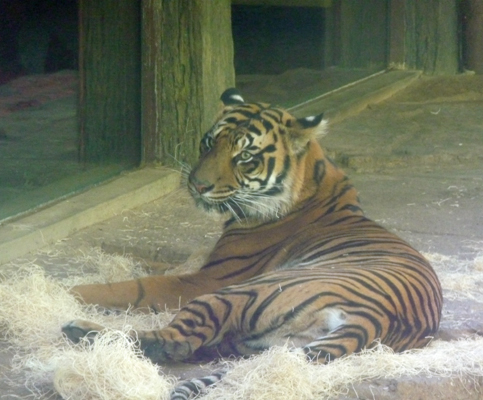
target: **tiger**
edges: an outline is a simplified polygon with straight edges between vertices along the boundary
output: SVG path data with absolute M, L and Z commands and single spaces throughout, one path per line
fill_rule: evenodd
M 162 329 L 134 333 L 145 356 L 159 364 L 175 361 L 189 362 L 231 356 L 247 356 L 259 353 L 273 346 L 289 344 L 293 348 L 301 348 L 309 360 L 323 363 L 369 348 L 379 341 L 397 352 L 425 346 L 438 331 L 442 307 L 442 289 L 435 271 L 422 255 L 401 238 L 364 216 L 356 190 L 347 176 L 325 153 L 318 140 L 326 134 L 328 123 L 322 114 L 298 119 L 283 108 L 260 102 L 247 103 L 237 89 L 230 88 L 221 95 L 223 106 L 213 125 L 201 138 L 199 162 L 189 172 L 187 187 L 197 207 L 227 216 L 222 234 L 201 268 L 196 272 L 175 276 L 150 276 L 126 282 L 75 286 L 72 290 L 84 303 L 97 304 L 108 309 L 146 308 L 156 311 L 181 307 L 170 323 Z M 83 337 L 93 338 L 103 327 L 85 320 L 75 320 L 63 325 L 62 332 L 76 343 Z M 172 394 L 172 399 L 186 399 L 202 391 L 204 387 L 222 379 L 223 372 L 182 384 Z

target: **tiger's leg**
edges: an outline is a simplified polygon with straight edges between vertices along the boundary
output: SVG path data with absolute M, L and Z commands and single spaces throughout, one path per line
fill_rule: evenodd
M 231 312 L 232 304 L 221 296 L 214 294 L 209 294 L 197 298 L 182 308 L 169 325 L 161 330 L 156 330 L 132 332 L 132 337 L 139 340 L 141 348 L 146 356 L 156 363 L 160 363 L 170 360 L 182 361 L 191 357 L 196 350 L 203 346 L 208 346 L 216 345 L 223 337 L 225 332 L 233 328 L 231 321 L 233 316 Z M 61 330 L 70 340 L 76 343 L 83 338 L 93 340 L 95 336 L 106 328 L 92 322 L 81 320 L 74 320 L 64 325 Z
M 137 332 L 137 336 L 140 342 L 140 346 L 146 356 L 156 363 L 162 363 L 170 360 L 181 361 L 190 359 L 199 348 L 215 348 L 223 339 L 226 333 L 235 329 L 233 323 L 237 316 L 232 311 L 236 304 L 217 293 L 201 296 L 192 301 L 182 308 L 168 326 L 160 330 L 144 331 Z
M 147 357 L 159 364 L 171 359 L 181 361 L 207 354 L 216 356 L 237 355 L 249 355 L 258 353 L 274 345 L 283 345 L 287 343 L 295 347 L 302 347 L 311 360 L 329 361 L 347 354 L 357 352 L 371 345 L 376 338 L 380 337 L 381 331 L 373 326 L 366 318 L 351 314 L 350 307 L 335 306 L 320 298 L 308 307 L 294 307 L 295 302 L 288 296 L 287 300 L 280 296 L 281 302 L 273 307 L 267 306 L 272 297 L 251 298 L 249 292 L 243 297 L 236 290 L 235 293 L 215 294 L 203 296 L 191 302 L 179 312 L 171 323 L 163 330 L 138 332 L 141 347 Z
M 221 285 L 217 280 L 213 279 L 202 271 L 192 274 L 174 276 L 156 275 L 128 281 L 104 284 L 92 284 L 75 286 L 69 291 L 86 304 L 94 304 L 109 309 L 118 309 L 125 310 L 129 308 L 140 308 L 151 309 L 155 311 L 163 311 L 167 309 L 178 309 L 196 297 L 219 289 Z
M 202 270 L 193 274 L 177 276 L 151 276 L 135 280 L 108 284 L 81 285 L 72 288 L 71 293 L 80 298 L 80 300 L 88 304 L 95 304 L 108 309 L 126 310 L 132 308 L 160 311 L 168 309 L 178 309 L 196 297 L 214 291 L 220 287 L 220 282 L 205 275 Z M 105 330 L 103 326 L 84 320 L 75 320 L 69 322 L 62 327 L 62 331 L 71 341 L 78 343 L 81 338 L 86 337 L 92 340 L 96 333 Z M 203 285 L 198 284 L 203 281 Z
M 155 362 L 161 363 L 171 359 L 180 361 L 190 359 L 196 351 L 225 350 L 233 350 L 232 354 L 238 355 L 253 354 L 274 345 L 291 344 L 295 347 L 305 347 L 308 355 L 312 357 L 329 355 L 333 358 L 352 353 L 370 345 L 376 338 L 383 337 L 388 321 L 383 317 L 370 314 L 368 308 L 364 314 L 360 306 L 346 302 L 336 294 L 338 285 L 328 285 L 316 279 L 303 278 L 286 280 L 286 274 L 275 273 L 248 282 L 223 289 L 215 293 L 201 296 L 190 302 L 179 312 L 168 326 L 160 330 L 137 332 L 141 347 L 146 355 Z M 63 329 L 67 336 L 78 335 L 77 339 L 90 332 L 85 326 L 74 322 Z M 300 301 L 301 292 L 304 300 Z

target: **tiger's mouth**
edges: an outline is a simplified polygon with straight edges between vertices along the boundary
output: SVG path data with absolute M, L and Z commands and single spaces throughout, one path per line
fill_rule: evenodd
M 252 187 L 248 184 L 239 186 L 235 185 L 225 185 L 219 187 L 207 180 L 204 181 L 199 179 L 193 174 L 191 174 L 188 183 L 188 190 L 194 200 L 197 207 L 209 213 L 228 214 L 239 221 L 254 218 L 262 220 L 278 219 L 280 216 L 285 214 L 292 204 L 291 200 L 290 191 L 287 191 L 283 182 L 276 182 L 268 188 L 263 184 L 267 182 L 260 182 Z
M 252 218 L 257 218 L 263 220 L 279 219 L 288 210 L 290 203 L 285 198 L 271 195 L 266 195 L 257 192 L 251 193 L 233 191 L 233 192 L 228 191 L 211 194 L 205 194 L 199 193 L 196 189 L 190 188 L 191 195 L 195 201 L 197 207 L 209 213 L 214 212 L 218 214 L 228 214 L 235 219 L 240 221 Z
M 188 183 L 188 189 L 190 194 L 194 200 L 197 207 L 209 212 L 216 212 L 221 214 L 229 212 L 233 212 L 233 210 L 238 208 L 235 203 L 232 199 L 234 193 L 229 191 L 217 192 L 211 191 L 204 193 L 200 193 L 200 191 L 196 189 L 195 185 Z M 240 214 L 237 211 L 236 214 Z
M 198 208 L 202 209 L 206 212 L 210 213 L 214 212 L 218 214 L 229 214 L 237 219 L 241 219 L 246 218 L 246 213 L 233 199 L 229 198 L 223 201 L 217 200 L 215 201 L 198 194 L 198 195 L 193 196 L 195 203 Z

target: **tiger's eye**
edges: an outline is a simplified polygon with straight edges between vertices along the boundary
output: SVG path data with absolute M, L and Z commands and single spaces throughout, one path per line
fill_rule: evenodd
M 252 157 L 251 153 L 247 151 L 242 151 L 239 155 L 239 159 L 242 161 L 247 161 L 251 159 Z

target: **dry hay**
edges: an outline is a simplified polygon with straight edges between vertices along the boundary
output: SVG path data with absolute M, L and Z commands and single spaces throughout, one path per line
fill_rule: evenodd
M 108 331 L 99 337 L 91 346 L 86 344 L 84 349 L 69 349 L 63 352 L 59 358 L 54 361 L 55 368 L 53 381 L 55 388 L 63 398 L 76 399 L 114 399 L 155 400 L 167 398 L 176 379 L 160 375 L 159 367 L 144 359 L 134 341 L 123 332 L 119 331 Z
M 155 329 L 166 325 L 172 317 L 170 313 L 150 314 L 128 313 L 112 313 L 108 315 L 93 306 L 87 307 L 81 306 L 67 290 L 69 285 L 46 276 L 43 269 L 32 263 L 24 267 L 19 266 L 18 272 L 13 276 L 5 277 L 0 287 L 0 325 L 3 337 L 16 352 L 12 366 L 12 371 L 25 375 L 26 386 L 39 398 L 53 392 L 55 382 L 55 391 L 67 399 L 162 399 L 167 397 L 174 381 L 171 377 L 160 378 L 159 368 L 140 356 L 133 342 L 125 333 L 133 327 L 140 329 Z M 92 347 L 85 344 L 73 345 L 61 336 L 60 327 L 71 319 L 90 319 L 114 330 L 100 336 Z M 84 278 L 84 282 L 103 281 L 105 276 L 111 275 L 113 265 L 117 259 L 107 255 L 97 258 L 101 267 L 98 272 Z M 126 279 L 126 273 L 120 273 L 131 267 L 131 277 L 138 274 L 137 267 L 130 260 L 124 259 L 116 279 Z M 76 278 L 68 281 L 78 283 L 82 279 Z
M 168 313 L 151 314 L 122 313 L 107 315 L 93 306 L 83 307 L 66 290 L 74 281 L 79 284 L 80 278 L 65 280 L 48 277 L 42 268 L 33 264 L 17 267 L 19 271 L 3 278 L 0 287 L 0 328 L 4 339 L 15 352 L 11 369 L 32 393 L 32 398 L 41 399 L 58 393 L 65 399 L 134 400 L 141 399 L 166 400 L 177 380 L 163 373 L 162 367 L 155 366 L 141 355 L 134 342 L 124 333 L 132 328 L 147 329 L 159 328 L 168 323 L 172 315 Z M 327 365 L 315 365 L 307 362 L 301 352 L 282 347 L 275 347 L 260 355 L 245 360 L 223 361 L 221 366 L 229 368 L 225 379 L 206 394 L 202 399 L 325 399 L 346 393 L 353 383 L 380 378 L 395 378 L 403 376 L 474 378 L 483 376 L 483 337 L 472 337 L 450 342 L 435 340 L 428 348 L 396 354 L 382 344 L 360 354 L 341 359 Z M 481 255 L 463 265 L 461 261 L 436 255 L 428 255 L 442 279 L 445 295 L 470 298 L 483 302 Z M 60 335 L 60 326 L 74 318 L 88 319 L 113 329 L 104 333 L 91 345 L 85 342 L 74 346 Z M 127 258 L 120 259 L 97 252 L 93 262 L 100 267 L 98 271 L 84 277 L 84 281 L 104 281 L 121 275 L 112 270 L 112 265 L 121 265 L 122 278 L 141 274 L 137 265 Z M 109 273 L 102 270 L 107 266 Z
M 475 301 L 483 303 L 483 252 L 478 252 L 475 258 L 469 260 L 438 254 L 423 254 L 431 263 L 437 272 L 442 286 L 444 290 L 444 298 L 448 300 L 463 299 L 471 299 Z
M 307 362 L 302 350 L 292 351 L 285 347 L 275 347 L 251 359 L 224 363 L 232 367 L 223 380 L 206 395 L 202 400 L 249 400 L 298 399 L 302 400 L 327 399 L 346 394 L 350 385 L 367 380 L 397 378 L 404 376 L 447 377 L 474 377 L 483 376 L 483 337 L 474 337 L 452 342 L 436 341 L 425 349 L 413 350 L 397 354 L 387 347 L 379 344 L 374 348 L 361 353 L 340 359 L 326 365 L 318 365 Z

